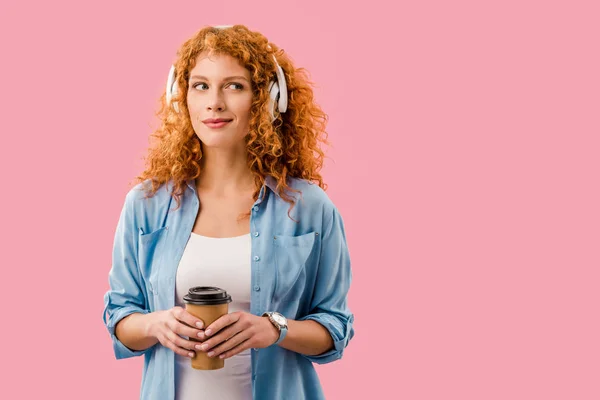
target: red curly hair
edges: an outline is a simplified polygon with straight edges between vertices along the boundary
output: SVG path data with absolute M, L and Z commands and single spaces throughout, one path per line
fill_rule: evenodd
M 146 164 L 145 171 L 135 179 L 137 183 L 150 179 L 152 183 L 145 196 L 151 198 L 164 183 L 172 180 L 173 186 L 172 196 L 176 199 L 178 209 L 187 180 L 198 178 L 201 172 L 199 161 L 202 155 L 202 145 L 192 126 L 187 105 L 188 79 L 199 54 L 205 52 L 230 55 L 249 71 L 252 79 L 253 97 L 250 113 L 249 132 L 246 136 L 248 158 L 247 164 L 255 179 L 256 189 L 253 196 L 256 201 L 267 175 L 272 176 L 277 182 L 277 191 L 284 200 L 291 204 L 290 211 L 295 205 L 294 198 L 286 194 L 286 190 L 298 191 L 290 188 L 287 183 L 287 177 L 301 178 L 318 184 L 325 191 L 327 187 L 319 172 L 323 165 L 324 153 L 320 148 L 319 143 L 329 144 L 325 129 L 328 117 L 314 101 L 312 86 L 305 69 L 295 67 L 287 55 L 260 33 L 251 31 L 245 25 L 236 25 L 227 29 L 205 27 L 183 44 L 177 53 L 176 67 L 179 93 L 170 100 L 179 104 L 179 114 L 166 102 L 166 93 L 160 97 L 160 109 L 156 114 L 161 120 L 161 126 L 150 136 L 156 139 L 155 145 L 150 148 L 145 158 Z M 277 76 L 273 54 L 284 71 L 288 93 L 288 110 L 282 114 L 276 113 L 277 118 L 273 123 L 268 106 L 269 102 L 268 83 Z

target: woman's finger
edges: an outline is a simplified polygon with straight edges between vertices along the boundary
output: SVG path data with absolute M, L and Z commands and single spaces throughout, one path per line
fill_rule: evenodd
M 241 312 L 233 312 L 235 313 L 226 314 L 220 317 L 206 328 L 205 332 L 206 336 L 213 336 L 220 331 L 226 327 L 236 323 L 240 318 L 242 314 Z
M 228 339 L 238 334 L 243 330 L 241 324 L 237 323 L 233 323 L 235 324 L 229 326 L 221 331 L 216 335 L 204 341 L 203 345 L 207 345 L 202 350 L 207 352 L 224 342 Z
M 192 327 L 189 325 L 190 319 L 186 316 L 185 311 L 180 307 L 176 307 L 171 310 L 172 319 L 171 317 L 168 321 L 167 324 L 170 329 L 180 335 L 186 336 L 192 338 L 198 339 L 204 337 L 203 330 Z M 199 333 L 203 333 L 200 336 Z M 191 316 L 188 312 L 187 314 Z M 187 320 L 189 322 L 184 322 Z
M 219 355 L 218 357 L 222 359 L 226 359 L 238 354 L 252 347 L 251 343 L 251 339 L 246 339 L 246 340 L 242 342 L 238 345 L 230 350 L 227 351 Z
M 203 329 L 204 325 L 202 320 L 194 316 L 184 309 L 184 308 L 176 306 L 171 309 L 174 316 L 178 321 L 182 322 L 191 327 L 198 329 Z
M 223 353 L 232 349 L 244 342 L 252 336 L 247 330 L 240 332 L 227 340 L 223 342 L 219 345 L 208 351 L 207 355 L 210 357 L 216 357 Z
M 171 331 L 172 332 L 168 332 L 166 336 L 169 341 L 173 343 L 177 346 L 185 350 L 195 350 L 195 346 L 197 343 L 183 338 Z
M 180 335 L 186 336 L 191 338 L 200 339 L 204 338 L 203 330 L 201 330 L 190 327 L 184 323 L 176 321 L 175 321 L 174 325 L 172 328 L 173 331 Z M 202 333 L 202 335 L 198 335 L 198 333 Z
M 177 345 L 170 340 L 169 340 L 167 336 L 163 335 L 160 341 L 162 345 L 170 349 L 175 353 L 185 357 L 189 357 L 192 358 L 195 354 L 194 352 L 187 350 L 177 346 Z

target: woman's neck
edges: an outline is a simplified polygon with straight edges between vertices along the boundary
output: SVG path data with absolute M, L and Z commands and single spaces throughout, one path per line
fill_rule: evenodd
M 227 153 L 217 150 L 204 152 L 201 162 L 201 173 L 199 179 L 197 179 L 196 184 L 198 190 L 209 191 L 221 195 L 234 195 L 238 193 L 252 191 L 254 188 L 254 177 L 247 165 L 247 154 L 239 154 Z

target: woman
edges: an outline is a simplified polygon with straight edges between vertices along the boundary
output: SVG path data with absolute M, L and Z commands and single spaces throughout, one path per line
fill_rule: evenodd
M 141 392 L 141 399 L 320 399 L 324 397 L 313 363 L 328 363 L 340 358 L 353 335 L 353 316 L 346 302 L 351 279 L 351 269 L 343 222 L 339 212 L 324 192 L 326 188 L 319 173 L 324 155 L 318 143 L 326 143 L 326 116 L 313 101 L 313 92 L 303 70 L 295 68 L 289 58 L 262 35 L 237 24 L 233 27 L 206 27 L 184 43 L 171 70 L 160 114 L 163 123 L 153 136 L 157 139 L 147 158 L 147 168 L 127 195 L 116 232 L 103 319 L 112 339 L 116 359 L 145 355 Z M 185 310 L 183 297 L 192 286 L 219 286 L 233 297 L 228 313 L 208 326 Z M 192 369 L 190 359 L 198 352 L 225 359 L 224 369 L 204 371 Z

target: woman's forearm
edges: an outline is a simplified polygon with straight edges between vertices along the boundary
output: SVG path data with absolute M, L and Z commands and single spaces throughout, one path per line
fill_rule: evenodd
M 115 334 L 122 343 L 131 350 L 138 351 L 147 349 L 157 343 L 158 343 L 158 339 L 150 334 L 149 331 L 150 324 L 154 317 L 151 313 L 146 314 L 138 313 L 134 313 L 127 316 L 118 322 L 115 328 Z
M 330 350 L 334 347 L 333 340 L 327 329 L 316 321 L 310 320 L 300 321 L 288 319 L 288 332 L 285 338 L 279 345 L 283 348 L 299 353 L 311 356 L 321 354 Z M 133 313 L 119 321 L 116 326 L 115 333 L 117 337 L 125 346 L 134 351 L 144 350 L 154 345 L 159 342 L 157 338 L 150 334 L 150 328 L 155 316 L 154 313 L 145 314 L 139 313 Z
M 279 346 L 292 351 L 310 356 L 322 354 L 332 349 L 334 346 L 333 340 L 328 330 L 322 325 L 315 321 L 311 320 L 300 321 L 288 319 L 288 331 L 284 340 L 280 342 Z

